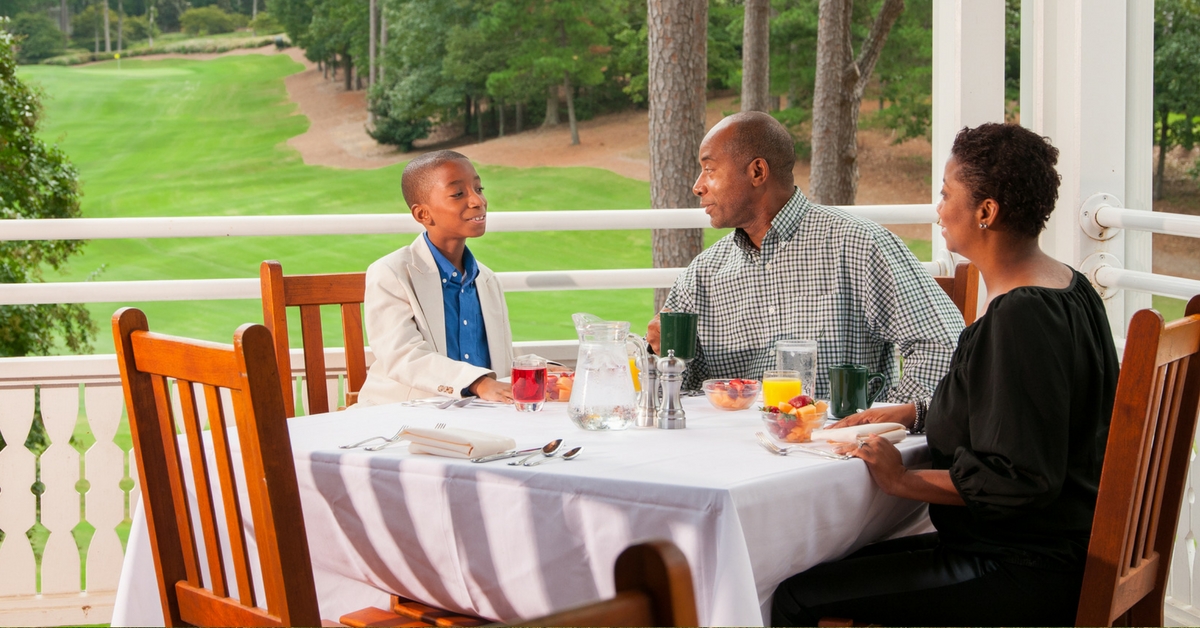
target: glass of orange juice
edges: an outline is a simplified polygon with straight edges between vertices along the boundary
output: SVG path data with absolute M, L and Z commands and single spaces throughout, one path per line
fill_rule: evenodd
M 641 392 L 640 383 L 640 371 L 637 365 L 637 358 L 632 356 L 628 358 L 630 370 L 633 382 L 633 385 L 635 393 Z
M 786 402 L 801 394 L 802 390 L 799 372 L 794 370 L 774 370 L 763 373 L 762 389 L 765 406 L 778 406 L 781 402 Z

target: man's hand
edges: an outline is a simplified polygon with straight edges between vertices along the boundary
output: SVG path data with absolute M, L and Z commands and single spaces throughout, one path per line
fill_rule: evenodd
M 513 403 L 513 398 L 511 384 L 498 382 L 495 378 L 489 375 L 485 375 L 474 382 L 468 387 L 469 391 L 484 400 L 508 403 Z
M 849 416 L 828 427 L 828 429 L 840 428 L 869 423 L 898 423 L 910 429 L 916 420 L 915 404 L 905 404 L 903 405 L 871 408 Z
M 657 314 L 649 321 L 645 338 L 647 342 L 651 347 L 656 355 L 659 353 L 660 341 L 660 320 Z

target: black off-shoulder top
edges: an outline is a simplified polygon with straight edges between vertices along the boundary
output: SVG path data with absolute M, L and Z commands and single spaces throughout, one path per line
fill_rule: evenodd
M 936 390 L 927 415 L 927 431 L 934 469 L 947 469 L 967 507 L 931 505 L 929 511 L 943 546 L 1025 565 L 1064 570 L 1083 569 L 1118 376 L 1118 361 L 1104 305 L 1085 277 L 1076 272 L 1067 288 L 1020 287 L 994 299 L 985 315 L 962 332 L 948 372 Z

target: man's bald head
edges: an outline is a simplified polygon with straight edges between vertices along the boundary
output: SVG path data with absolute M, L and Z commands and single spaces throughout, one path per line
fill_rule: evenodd
M 706 139 L 714 137 L 718 134 L 724 135 L 723 148 L 732 159 L 741 166 L 745 166 L 758 157 L 767 162 L 772 180 L 790 186 L 794 184 L 793 169 L 795 162 L 795 152 L 794 141 L 789 131 L 778 121 L 766 113 L 751 111 L 737 113 L 726 117 L 710 130 Z
M 470 162 L 467 157 L 457 152 L 449 150 L 441 150 L 420 155 L 411 160 L 403 170 L 401 183 L 403 196 L 410 209 L 417 204 L 425 202 L 429 189 L 433 182 L 432 173 L 439 167 L 448 162 L 461 160 Z

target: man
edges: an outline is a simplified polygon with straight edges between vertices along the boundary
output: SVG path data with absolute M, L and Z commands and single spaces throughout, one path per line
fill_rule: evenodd
M 945 372 L 963 324 L 961 314 L 901 241 L 879 225 L 830 207 L 813 204 L 793 185 L 794 145 L 790 133 L 770 115 L 746 111 L 722 119 L 706 136 L 698 153 L 702 171 L 693 188 L 714 227 L 736 229 L 700 254 L 677 279 L 662 310 L 699 313 L 697 357 L 689 364 L 685 388 L 697 388 L 705 378 L 759 378 L 775 366 L 774 342 L 783 339 L 810 339 L 819 342 L 816 397 L 829 398 L 828 367 L 843 363 L 859 364 L 884 375 L 886 393 L 880 400 L 904 402 L 928 399 Z M 659 333 L 657 316 L 649 325 L 648 338 L 657 351 Z M 895 355 L 897 350 L 904 357 L 902 376 Z
M 511 385 L 497 380 L 511 374 L 512 341 L 503 289 L 492 271 L 474 259 L 465 240 L 482 236 L 486 230 L 487 203 L 479 175 L 466 157 L 454 151 L 439 151 L 415 157 L 405 168 L 402 177 L 402 193 L 415 219 L 427 228 L 424 234 L 408 245 L 372 263 L 367 272 L 365 302 L 367 334 L 376 359 L 359 394 L 359 403 L 371 405 L 439 395 L 454 397 L 475 395 L 488 400 L 512 402 Z

